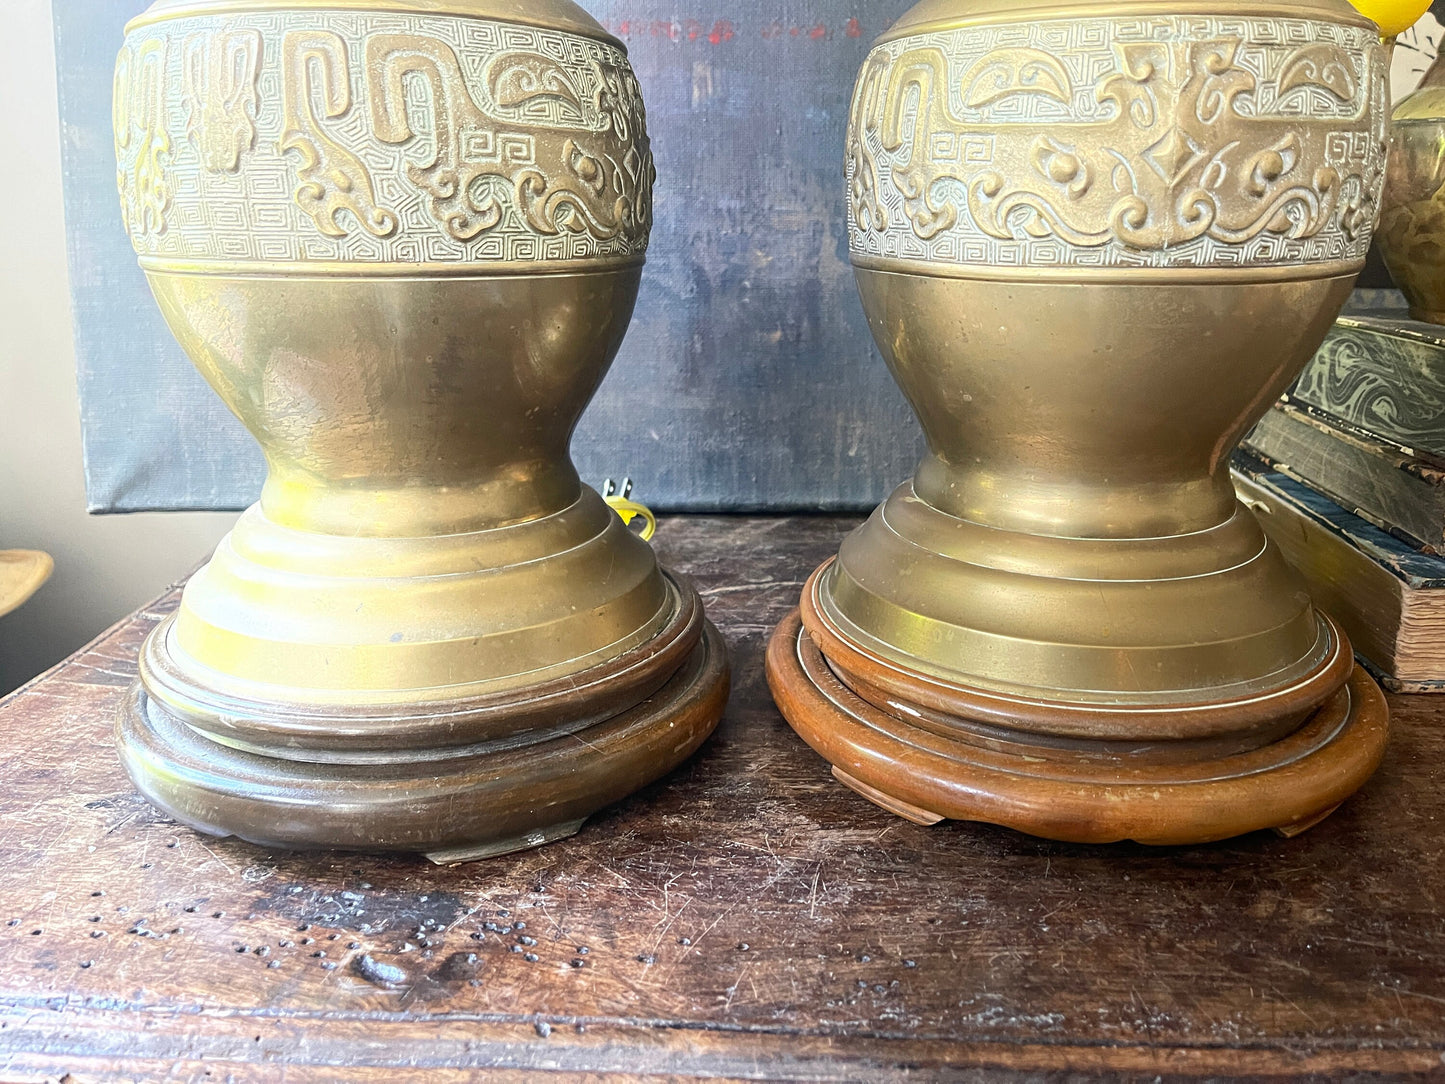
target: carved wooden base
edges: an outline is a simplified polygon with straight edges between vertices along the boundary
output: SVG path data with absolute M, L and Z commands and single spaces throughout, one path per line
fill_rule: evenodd
M 585 721 L 576 727 L 512 732 L 498 740 L 470 746 L 397 750 L 382 759 L 319 761 L 314 752 L 278 749 L 275 756 L 238 749 L 215 739 L 227 729 L 212 722 L 206 733 L 139 683 L 132 685 L 118 715 L 118 742 L 125 768 L 144 797 L 179 821 L 214 836 L 234 836 L 265 846 L 423 852 L 437 862 L 458 862 L 525 849 L 573 834 L 588 816 L 672 770 L 696 750 L 720 720 L 730 683 L 725 648 L 712 624 L 704 622 L 700 639 L 662 686 L 631 707 L 596 721 L 587 711 L 588 675 L 580 675 L 569 717 Z M 504 706 L 489 701 L 469 720 L 453 706 L 449 714 L 455 728 L 499 727 Z M 417 733 L 436 733 L 437 712 L 416 712 Z M 536 697 L 516 697 L 517 716 L 535 722 Z M 407 729 L 407 717 L 386 720 L 392 737 Z
M 1376 683 L 1357 666 L 1344 686 L 1290 732 L 1244 749 L 1191 741 L 1130 742 L 1063 739 L 999 725 L 996 713 L 980 713 L 987 723 L 924 706 L 938 683 L 917 674 L 918 696 L 884 695 L 875 703 L 864 699 L 839 677 L 806 630 L 796 609 L 774 631 L 767 653 L 767 675 L 774 698 L 790 725 L 829 762 L 838 780 L 887 810 L 923 825 L 950 818 L 995 823 L 1047 838 L 1088 844 L 1130 840 L 1159 845 L 1210 842 L 1265 828 L 1296 835 L 1322 820 L 1368 779 L 1382 759 L 1388 732 L 1388 707 Z M 895 685 L 908 679 L 894 671 Z

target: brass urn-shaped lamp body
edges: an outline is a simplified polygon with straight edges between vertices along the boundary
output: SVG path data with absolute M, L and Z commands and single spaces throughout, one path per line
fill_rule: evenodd
M 1312 356 L 1351 289 L 1368 247 L 1383 169 L 1384 57 L 1375 29 L 1341 0 L 1163 5 L 1137 0 L 1050 5 L 1020 0 L 926 0 L 893 26 L 868 56 L 855 89 L 846 148 L 849 241 L 862 301 L 877 344 L 922 424 L 930 450 L 919 469 L 807 584 L 798 619 L 781 626 L 768 661 L 773 688 L 788 719 L 862 794 L 917 820 L 988 819 L 1060 839 L 1171 842 L 1217 838 L 1260 827 L 1298 828 L 1339 803 L 1378 763 L 1385 727 L 1377 691 L 1353 671 L 1349 646 L 1233 494 L 1228 459 L 1237 442 Z
M 1383 207 L 1378 235 L 1380 251 L 1394 280 L 1406 297 L 1413 318 L 1445 325 L 1445 63 L 1438 57 L 1417 89 L 1396 105 L 1392 116 Z
M 570 1 L 444 0 L 347 4 L 162 0 L 130 25 L 116 70 L 115 125 L 123 214 L 153 291 L 172 330 L 210 384 L 262 445 L 269 469 L 263 493 L 144 646 L 141 675 L 119 719 L 122 756 L 139 789 L 164 809 L 199 828 L 278 845 L 418 849 L 443 858 L 495 853 L 565 835 L 591 812 L 672 768 L 716 725 L 726 687 L 726 659 L 692 589 L 661 571 L 652 553 L 578 477 L 567 454 L 571 432 L 618 350 L 634 307 L 651 220 L 653 168 L 640 93 L 622 46 Z

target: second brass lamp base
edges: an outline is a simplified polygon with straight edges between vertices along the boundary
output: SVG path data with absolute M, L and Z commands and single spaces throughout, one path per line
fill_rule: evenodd
M 928 708 L 941 688 L 919 674 L 917 702 L 868 689 L 875 699 L 865 699 L 832 668 L 794 611 L 775 631 L 768 649 L 768 676 L 773 695 L 792 727 L 831 764 L 836 779 L 886 810 L 924 826 L 955 818 L 997 824 L 1045 838 L 1084 844 L 1132 840 L 1157 846 L 1209 842 L 1268 828 L 1290 837 L 1308 830 L 1329 815 L 1373 773 L 1383 753 L 1388 717 L 1383 695 L 1365 671 L 1354 666 L 1346 683 L 1291 736 L 1259 748 L 1221 756 L 1132 758 L 1126 769 L 1123 749 L 1050 741 L 1049 736 L 1002 729 Z M 895 683 L 904 684 L 911 675 L 894 672 Z M 966 698 L 967 689 L 949 690 Z
M 975 638 L 998 669 L 1033 652 L 1056 660 L 1033 671 L 1042 678 L 1113 657 L 1121 674 L 1175 666 L 1169 651 L 1128 646 L 1145 614 L 1128 612 L 1127 593 L 1162 596 L 1159 612 L 1183 632 L 1174 648 L 1185 668 L 1189 651 L 1208 666 L 1207 632 L 1222 635 L 1223 613 L 1183 615 L 1213 577 L 1222 591 L 1244 576 L 1262 589 L 1283 569 L 1246 509 L 1217 532 L 1222 541 L 1235 534 L 1255 559 L 1148 580 L 1146 547 L 1159 559 L 1179 540 L 1098 543 L 1100 551 L 1140 549 L 1114 582 L 1102 577 L 1107 564 L 1096 556 L 1050 582 L 1028 566 L 1050 542 L 1034 538 L 1035 554 L 1025 552 L 1025 539 L 949 521 L 952 554 L 929 553 L 917 542 L 950 518 L 924 504 L 907 484 L 809 580 L 796 609 L 775 630 L 767 651 L 767 675 L 775 700 L 791 726 L 830 763 L 838 780 L 892 813 L 927 826 L 948 819 L 986 821 L 1055 840 L 1087 844 L 1132 840 L 1157 846 L 1210 842 L 1266 828 L 1293 836 L 1319 823 L 1365 782 L 1381 762 L 1388 733 L 1388 707 L 1376 683 L 1355 664 L 1348 641 L 1332 619 L 1301 606 L 1295 624 L 1313 629 L 1315 644 L 1296 665 L 1209 698 L 1201 688 L 1186 703 L 1162 693 L 1095 694 L 1014 683 L 973 683 L 927 661 L 941 646 Z M 1114 612 L 1120 628 L 1075 626 L 1061 607 L 1050 645 L 1043 622 L 1034 641 L 981 631 L 990 622 L 1024 624 L 1031 604 L 1055 604 L 1085 587 L 1098 614 Z M 867 614 L 890 630 L 890 641 L 879 640 L 850 621 L 851 614 Z M 913 551 L 887 561 L 869 562 L 900 544 Z M 1223 653 L 1251 645 L 1244 637 L 1215 645 Z M 1201 558 L 1186 547 L 1171 560 L 1182 565 Z M 1007 542 L 990 551 L 969 532 Z M 967 550 L 970 558 L 937 575 Z M 1025 592 L 1010 600 L 1014 578 Z M 1059 553 L 1079 542 L 1059 540 Z

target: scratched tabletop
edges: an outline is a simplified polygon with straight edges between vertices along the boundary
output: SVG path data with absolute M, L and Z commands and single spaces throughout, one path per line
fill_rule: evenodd
M 575 838 L 522 854 L 446 869 L 413 857 L 281 853 L 195 835 L 154 812 L 130 790 L 111 747 L 111 721 L 145 633 L 177 603 L 174 590 L 0 705 L 0 1080 L 452 1081 L 492 1069 L 491 1079 L 535 1081 L 556 1074 L 586 1079 L 897 1080 L 1095 1075 L 1341 1076 L 1445 1072 L 1445 698 L 1392 698 L 1395 732 L 1386 766 L 1364 791 L 1318 828 L 1291 842 L 1263 832 L 1225 844 L 1173 849 L 1063 846 L 972 823 L 921 828 L 880 811 L 837 784 L 772 707 L 761 668 L 766 635 L 795 601 L 805 575 L 834 549 L 853 519 L 677 518 L 664 522 L 657 544 L 666 562 L 693 577 L 734 654 L 734 695 L 717 735 L 683 769 L 589 822 Z

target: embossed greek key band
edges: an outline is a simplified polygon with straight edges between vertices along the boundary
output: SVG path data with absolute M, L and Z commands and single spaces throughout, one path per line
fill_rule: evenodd
M 650 234 L 654 170 L 640 93 L 623 51 L 608 41 L 577 34 L 481 19 L 388 13 L 294 10 L 183 18 L 147 23 L 132 32 L 118 59 L 115 78 L 117 178 L 125 221 L 146 267 L 360 264 L 385 267 L 625 263 L 641 260 Z
M 1062 19 L 964 28 L 902 37 L 877 46 L 866 62 L 854 93 L 846 151 L 850 245 L 855 261 L 863 265 L 926 264 L 943 273 L 986 267 L 1050 272 L 1163 268 L 1354 270 L 1364 261 L 1381 194 L 1387 102 L 1383 51 L 1370 28 L 1299 18 L 1201 15 Z

